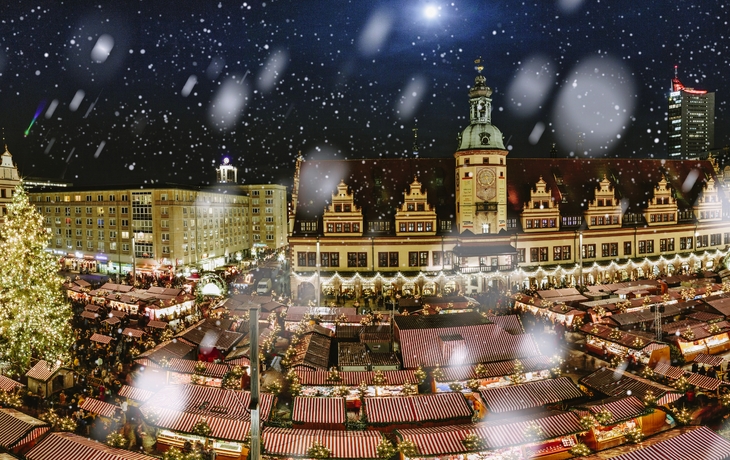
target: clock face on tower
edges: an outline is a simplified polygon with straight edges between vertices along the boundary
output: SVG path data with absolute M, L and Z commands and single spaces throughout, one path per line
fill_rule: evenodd
M 490 168 L 482 168 L 477 173 L 477 181 L 478 185 L 477 192 L 477 197 L 484 201 L 490 201 L 494 199 L 496 195 L 496 188 L 495 184 L 496 174 L 494 170 Z

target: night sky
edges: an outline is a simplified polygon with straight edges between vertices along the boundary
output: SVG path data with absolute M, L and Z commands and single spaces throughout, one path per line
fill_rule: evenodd
M 23 175 L 63 179 L 79 185 L 168 182 L 194 185 L 214 181 L 216 165 L 229 156 L 243 182 L 291 183 L 295 156 L 300 150 L 306 158 L 342 158 L 413 157 L 413 128 L 417 127 L 420 157 L 449 157 L 455 152 L 457 135 L 468 123 L 468 90 L 476 74 L 474 59 L 482 56 L 487 84 L 494 89 L 492 121 L 502 130 L 512 157 L 547 157 L 554 142 L 561 156 L 666 158 L 666 100 L 675 64 L 685 85 L 716 92 L 716 148 L 730 144 L 727 78 L 730 73 L 729 7 L 723 1 L 609 0 L 568 0 L 527 2 L 478 0 L 370 2 L 366 1 L 136 1 L 107 3 L 7 0 L 0 5 L 0 120 L 8 146 Z

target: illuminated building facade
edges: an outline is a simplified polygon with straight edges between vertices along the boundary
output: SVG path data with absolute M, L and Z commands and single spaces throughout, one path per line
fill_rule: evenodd
M 677 73 L 677 69 L 675 65 L 675 75 L 671 82 L 671 90 L 668 101 L 668 153 L 670 159 L 694 159 L 706 156 L 709 151 L 714 145 L 714 127 L 715 93 L 697 89 L 685 87 L 679 79 Z
M 341 295 L 360 297 L 367 295 L 433 295 L 461 292 L 468 295 L 487 291 L 491 288 L 569 286 L 592 282 L 608 282 L 715 267 L 727 255 L 730 242 L 728 186 L 730 176 L 723 176 L 713 158 L 702 160 L 569 159 L 565 158 L 509 159 L 500 130 L 491 124 L 491 91 L 480 74 L 469 92 L 470 123 L 461 134 L 453 158 L 430 158 L 297 161 L 290 242 L 292 270 L 292 296 L 300 301 L 319 299 L 324 304 Z
M 51 238 L 49 249 L 63 258 L 67 268 L 114 274 L 130 272 L 134 263 L 137 270 L 177 270 L 186 266 L 211 270 L 249 255 L 251 244 L 249 233 L 249 198 L 243 193 L 222 192 L 216 188 L 209 189 L 171 185 L 150 187 L 106 187 L 49 189 L 28 194 L 32 203 L 41 214 Z
M 12 156 L 9 152 L 7 146 L 5 146 L 5 151 L 0 157 L 0 223 L 4 222 L 4 217 L 7 213 L 7 206 L 12 200 L 13 192 L 20 180 L 17 168 L 12 159 Z

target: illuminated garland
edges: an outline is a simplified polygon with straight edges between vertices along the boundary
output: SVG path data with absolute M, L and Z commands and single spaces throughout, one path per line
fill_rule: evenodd
M 648 268 L 650 272 L 655 268 L 664 267 L 668 265 L 679 266 L 705 260 L 709 258 L 719 259 L 727 256 L 730 252 L 717 249 L 713 252 L 705 251 L 701 254 L 693 253 L 686 257 L 682 257 L 678 254 L 669 260 L 660 254 L 658 261 L 652 261 L 647 258 L 635 261 L 630 259 L 623 265 L 611 260 L 608 266 L 601 266 L 596 262 L 591 266 L 584 266 L 582 272 L 595 272 L 599 275 L 603 275 L 640 268 Z M 441 271 L 434 275 L 430 275 L 422 272 L 412 276 L 407 276 L 400 272 L 390 276 L 379 273 L 371 277 L 366 277 L 357 272 L 350 276 L 344 276 L 339 273 L 329 276 L 320 276 L 319 284 L 326 285 L 331 284 L 336 281 L 340 283 L 359 282 L 369 284 L 380 282 L 384 285 L 388 285 L 399 282 L 414 284 L 420 281 L 431 282 L 449 281 L 461 275 L 448 275 Z M 520 279 L 571 276 L 577 276 L 581 271 L 577 263 L 572 268 L 566 268 L 560 265 L 550 270 L 541 267 L 528 271 L 520 267 L 510 272 L 494 272 L 480 273 L 486 280 L 499 279 Z M 312 273 L 312 275 L 294 274 L 295 281 L 317 284 L 317 273 Z M 729 289 L 724 289 L 726 293 Z
M 128 443 L 127 439 L 119 432 L 112 432 L 107 436 L 106 440 L 106 444 L 112 447 L 121 448 L 125 447 Z

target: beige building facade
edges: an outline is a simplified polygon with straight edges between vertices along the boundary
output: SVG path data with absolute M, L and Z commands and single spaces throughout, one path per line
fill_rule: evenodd
M 244 193 L 175 185 L 139 188 L 127 187 L 101 187 L 50 189 L 29 193 L 31 202 L 43 216 L 46 227 L 51 237 L 50 250 L 62 257 L 67 268 L 113 274 L 131 272 L 133 264 L 138 270 L 169 270 L 175 272 L 185 267 L 209 270 L 227 264 L 233 264 L 249 255 L 251 249 L 249 199 Z
M 730 247 L 730 174 L 722 173 L 714 160 L 569 159 L 565 158 L 509 159 L 500 130 L 491 123 L 491 90 L 479 74 L 469 92 L 470 123 L 460 135 L 454 158 L 379 159 L 298 161 L 294 184 L 290 244 L 292 271 L 292 295 L 302 301 L 313 300 L 325 303 L 342 296 L 358 298 L 379 295 L 435 295 L 456 292 L 475 294 L 496 288 L 568 286 L 632 279 L 715 268 L 724 263 Z

